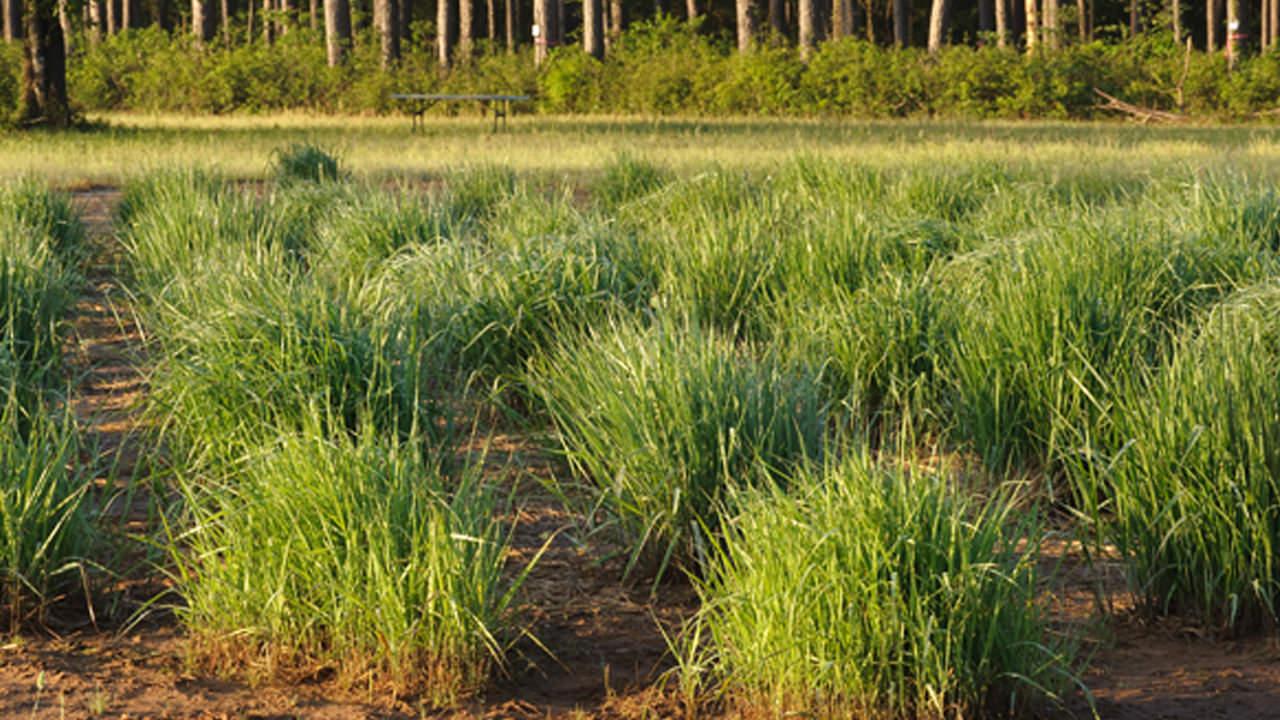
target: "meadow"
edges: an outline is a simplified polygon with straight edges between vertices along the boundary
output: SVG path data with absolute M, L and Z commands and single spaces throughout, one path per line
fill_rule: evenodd
M 981 717 L 1091 711 L 1090 672 L 1110 628 L 1176 623 L 1211 641 L 1270 639 L 1280 615 L 1280 217 L 1275 134 L 1269 130 L 1065 125 L 854 124 L 515 120 L 509 134 L 485 135 L 480 120 L 433 121 L 419 138 L 389 121 L 279 118 L 187 122 L 161 118 L 79 135 L 0 137 L 8 180 L 0 200 L 5 399 L 0 594 L 12 634 L 85 611 L 129 573 L 167 580 L 159 599 L 111 605 L 125 627 L 163 605 L 180 632 L 185 671 L 256 685 L 314 683 L 427 711 L 470 704 L 521 677 L 530 653 L 549 666 L 560 652 L 536 618 L 556 585 L 538 565 L 566 539 L 619 589 L 657 608 L 680 606 L 679 622 L 661 627 L 667 651 L 634 712 L 718 716 Z M 62 359 L 76 300 L 91 273 L 109 272 L 141 330 L 147 390 L 136 411 L 139 471 L 103 486 L 90 481 L 111 464 L 85 442 L 84 418 L 72 413 L 78 373 Z M 112 234 L 89 241 L 63 190 L 91 184 L 119 185 Z M 1094 597 L 1084 614 L 1065 618 L 1051 595 L 1069 570 Z M 568 518 L 558 531 L 527 544 L 519 520 L 538 502 Z M 147 499 L 142 529 L 106 512 L 120 487 Z M 543 467 L 495 462 L 495 448 L 514 440 Z M 1097 581 L 1102 564 L 1122 570 L 1119 586 Z

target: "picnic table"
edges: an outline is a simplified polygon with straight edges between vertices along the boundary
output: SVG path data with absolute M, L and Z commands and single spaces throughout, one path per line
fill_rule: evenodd
M 501 117 L 503 127 L 506 128 L 506 119 L 510 112 L 511 103 L 532 100 L 529 95 L 496 94 L 438 94 L 400 93 L 389 96 L 394 100 L 399 101 L 407 106 L 412 115 L 412 131 L 416 132 L 423 125 L 424 113 L 437 102 L 466 101 L 475 101 L 480 103 L 483 112 L 487 113 L 492 104 L 494 122 L 494 131 L 498 131 L 498 122 Z

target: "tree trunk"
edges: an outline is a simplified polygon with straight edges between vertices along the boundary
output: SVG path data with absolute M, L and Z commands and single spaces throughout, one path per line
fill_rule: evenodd
M 1239 40 L 1242 34 L 1242 26 L 1239 0 L 1227 0 L 1227 28 L 1226 43 L 1228 67 L 1233 69 L 1241 49 Z
M 22 70 L 21 104 L 18 118 L 23 125 L 44 125 L 57 128 L 64 128 L 70 125 L 71 117 L 66 88 L 66 54 L 62 29 L 57 18 L 57 3 L 53 0 L 24 0 L 22 24 L 24 40 Z
M 851 26 L 852 24 L 851 9 L 849 0 L 832 0 L 831 7 L 831 32 L 830 37 L 833 39 L 838 39 L 846 37 L 850 35 L 852 30 Z
M 64 41 L 64 63 L 66 57 L 70 57 L 73 53 L 74 48 L 72 38 L 74 37 L 70 14 L 68 6 L 68 0 L 56 0 L 57 16 L 58 22 Z
M 120 24 L 119 29 L 122 30 L 128 29 L 133 27 L 134 17 L 133 8 L 134 0 L 119 0 L 121 11 Z
M 325 28 L 327 59 L 329 67 L 335 67 L 343 63 L 346 52 L 350 45 L 351 37 L 351 18 L 348 0 L 324 0 L 325 10 Z M 267 25 L 267 19 L 263 18 L 264 26 Z
M 275 22 L 274 16 L 274 9 L 272 6 L 272 0 L 262 0 L 261 10 L 262 18 L 262 39 L 265 44 L 271 44 L 274 37 L 274 31 L 273 26 Z
M 1267 23 L 1267 27 L 1271 27 L 1271 36 L 1267 41 L 1267 45 L 1271 50 L 1275 50 L 1276 44 L 1276 40 L 1280 40 L 1280 3 L 1276 3 L 1276 0 L 1270 0 L 1270 5 L 1267 6 L 1267 14 L 1271 14 L 1271 18 Z
M 786 9 L 784 0 L 768 0 L 768 8 L 769 24 L 772 32 L 782 37 L 787 36 Z
M 1083 44 L 1089 41 L 1090 33 L 1090 29 L 1089 14 L 1086 5 L 1086 0 L 1076 0 L 1077 14 L 1077 29 L 1079 42 Z
M 276 26 L 277 37 L 282 37 L 288 32 L 289 28 L 293 21 L 293 15 L 294 9 L 293 4 L 293 0 L 279 0 L 279 5 L 278 10 L 279 14 Z
M 1128 8 L 1129 16 L 1129 37 L 1132 38 L 1137 36 L 1139 29 L 1139 11 L 1138 0 L 1129 0 Z
M 486 0 L 486 29 L 485 36 L 491 45 L 497 40 L 497 16 L 495 0 Z
M 308 19 L 309 23 L 309 27 L 313 32 L 319 30 L 319 4 L 318 0 L 309 0 L 309 14 Z
M 934 54 L 940 51 L 944 41 L 945 25 L 947 6 L 946 0 L 932 0 L 930 15 L 927 51 Z
M 202 47 L 212 38 L 212 0 L 191 0 L 191 17 L 192 33 L 198 45 Z
M 910 47 L 910 15 L 911 9 L 910 0 L 893 0 L 892 8 L 894 39 L 894 44 L 899 47 Z
M 437 0 L 437 59 L 440 67 L 446 69 L 451 66 L 454 40 L 453 28 L 455 16 L 455 8 L 453 0 Z
M 515 9 L 515 0 L 505 0 L 504 5 L 504 20 L 507 51 L 514 54 L 516 43 L 515 27 L 516 27 L 514 8 Z
M 798 4 L 797 10 L 798 28 L 798 44 L 802 60 L 807 61 L 815 48 L 817 40 L 817 15 L 814 0 L 797 0 Z
M 554 10 L 551 5 L 551 0 L 533 0 L 533 15 L 535 54 L 535 64 L 541 65 L 547 58 L 550 40 L 550 28 L 548 23 L 552 20 Z
M 218 20 L 221 26 L 223 43 L 225 47 L 229 49 L 232 43 L 231 32 L 231 17 L 230 0 L 220 0 L 220 7 L 221 11 Z
M 609 31 L 606 36 L 606 50 L 619 38 L 623 31 L 624 25 L 624 6 L 622 0 L 609 0 Z
M 22 7 L 21 0 L 0 0 L 0 10 L 3 16 L 0 21 L 3 25 L 3 39 L 7 42 L 15 41 L 22 37 Z
M 754 14 L 754 0 L 735 0 L 736 10 L 736 28 L 738 51 L 743 52 L 749 52 L 753 46 L 756 33 Z
M 1007 14 L 1008 0 L 994 0 L 995 30 L 997 47 L 1002 48 L 1006 47 L 1008 35 L 1008 19 Z
M 400 47 L 395 4 L 395 0 L 374 0 L 373 4 L 374 20 L 374 25 L 380 41 L 380 66 L 384 71 L 390 69 L 399 58 Z
M 117 21 L 117 0 L 105 0 L 107 23 L 107 35 L 112 36 L 117 33 L 119 29 Z
M 686 0 L 686 15 L 688 20 L 695 20 L 699 15 L 699 11 L 696 0 Z
M 97 45 L 101 38 L 103 31 L 102 4 L 101 0 L 87 0 L 86 4 L 87 16 L 87 30 L 88 40 L 91 45 Z M 4 0 L 7 8 L 10 3 L 16 6 L 16 0 Z M 12 39 L 7 36 L 6 39 Z
M 1269 10 L 1270 0 L 1261 0 L 1260 17 L 1260 34 L 1259 41 L 1261 51 L 1265 52 L 1268 49 L 1270 37 L 1269 19 Z
M 1058 0 L 1042 0 L 1043 4 L 1043 15 L 1042 36 L 1046 47 L 1050 49 L 1057 49 L 1060 45 L 1059 27 L 1058 18 Z
M 1218 7 L 1217 0 L 1206 0 L 1206 52 L 1211 53 L 1216 52 L 1218 47 L 1217 28 L 1219 22 Z
M 1028 54 L 1033 54 L 1038 44 L 1039 37 L 1039 24 L 1037 0 L 1025 0 L 1025 15 L 1026 19 L 1025 26 L 1026 47 Z
M 474 18 L 475 0 L 458 0 L 458 40 L 456 54 L 464 63 L 470 59 L 473 47 L 475 16 Z
M 604 58 L 604 23 L 603 0 L 583 0 L 583 49 L 589 55 L 599 60 Z

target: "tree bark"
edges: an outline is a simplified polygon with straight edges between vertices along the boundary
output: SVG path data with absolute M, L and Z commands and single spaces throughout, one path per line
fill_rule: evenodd
M 852 31 L 851 5 L 849 0 L 832 0 L 831 7 L 831 39 L 838 39 L 846 37 L 850 35 Z
M 458 41 L 455 55 L 464 62 L 468 61 L 472 55 L 475 19 L 474 14 L 475 0 L 458 0 Z
M 397 16 L 394 0 L 374 0 L 373 4 L 374 20 L 374 25 L 380 41 L 380 66 L 384 71 L 390 69 L 399 58 L 400 49 L 398 28 L 396 24 Z
M 293 0 L 279 0 L 278 15 L 276 26 L 277 37 L 282 37 L 287 33 L 292 22 L 294 13 Z
M 553 18 L 554 10 L 551 5 L 551 0 L 533 0 L 533 25 L 537 31 L 534 36 L 535 48 L 535 64 L 541 65 L 547 58 L 549 48 L 551 29 L 548 22 L 554 22 Z
M 1039 24 L 1037 0 L 1025 0 L 1025 13 L 1026 21 L 1025 26 L 1026 48 L 1028 54 L 1033 54 L 1038 44 L 1039 37 Z
M 265 44 L 271 44 L 274 37 L 274 30 L 273 26 L 275 22 L 274 16 L 274 9 L 272 5 L 272 0 L 261 0 L 262 26 L 262 39 Z
M 583 0 L 583 50 L 589 55 L 599 60 L 604 58 L 604 23 L 603 0 Z
M 24 0 L 22 24 L 24 40 L 22 70 L 21 104 L 18 117 L 23 125 L 43 125 L 58 128 L 68 127 L 71 122 L 71 114 L 67 96 L 65 43 L 57 16 L 57 3 L 53 0 Z
M 91 45 L 97 45 L 101 39 L 103 31 L 102 4 L 101 0 L 87 0 L 86 7 L 88 17 L 87 22 L 87 32 L 88 40 Z M 16 0 L 4 0 L 6 7 L 11 3 L 16 6 Z M 7 36 L 6 39 L 12 39 Z
M 220 0 L 220 14 L 217 20 L 220 24 L 222 32 L 223 46 L 229 49 L 232 43 L 231 34 L 231 24 L 230 20 L 231 16 L 230 0 Z
M 1060 31 L 1058 17 L 1058 0 L 1043 0 L 1043 15 L 1042 36 L 1046 47 L 1050 49 L 1057 49 L 1060 45 Z
M 105 0 L 107 23 L 107 36 L 113 36 L 118 32 L 119 28 L 117 21 L 117 0 Z
M 797 0 L 798 38 L 799 49 L 802 60 L 807 61 L 815 48 L 817 40 L 817 14 L 814 0 Z
M 21 0 L 0 0 L 0 10 L 4 16 L 0 20 L 3 25 L 3 38 L 7 43 L 18 40 L 23 36 L 22 25 L 22 5 Z
M 437 59 L 441 68 L 449 68 L 452 62 L 454 34 L 453 29 L 456 9 L 452 0 L 437 0 Z
M 199 46 L 204 46 L 212 37 L 212 0 L 191 0 L 191 16 L 192 34 Z
M 947 0 L 932 0 L 931 7 L 927 50 L 931 53 L 936 53 L 941 50 L 944 39 L 947 4 Z
M 1219 22 L 1218 7 L 1217 0 L 1206 0 L 1206 52 L 1211 53 L 1216 52 L 1218 47 L 1217 28 Z
M 699 15 L 699 11 L 696 0 L 686 0 L 686 16 L 688 20 L 695 20 Z
M 313 32 L 319 30 L 319 4 L 318 0 L 309 0 L 309 27 Z
M 119 29 L 124 30 L 134 27 L 133 8 L 134 0 L 119 0 L 121 9 L 120 24 Z
M 622 0 L 609 0 L 609 31 L 606 36 L 606 50 L 619 38 L 623 31 L 624 27 L 624 6 Z
M 899 47 L 910 47 L 910 15 L 911 9 L 910 0 L 893 0 L 892 8 L 894 39 L 894 44 Z
M 756 33 L 754 14 L 755 4 L 753 0 L 735 0 L 737 45 L 740 52 L 749 52 L 753 46 Z
M 515 29 L 516 25 L 515 18 L 515 0 L 505 0 L 504 5 L 504 20 L 507 51 L 514 54 L 516 43 Z
M 1129 37 L 1133 38 L 1138 34 L 1139 28 L 1139 11 L 1138 0 L 1129 0 L 1128 6 L 1129 18 Z
M 1234 68 L 1240 50 L 1238 39 L 1241 29 L 1239 0 L 1227 0 L 1226 7 L 1226 23 L 1227 27 L 1226 40 L 1226 51 L 1229 68 Z
M 489 40 L 491 45 L 497 38 L 497 13 L 495 0 L 486 0 L 486 20 L 485 37 Z
M 329 67 L 335 67 L 343 63 L 351 41 L 351 18 L 348 0 L 324 0 L 325 10 L 325 27 L 327 58 Z M 262 21 L 267 25 L 267 18 Z
M 73 40 L 73 31 L 70 14 L 68 6 L 68 0 L 56 0 L 57 17 L 59 26 L 64 40 L 64 63 L 66 57 L 70 57 L 74 51 Z
M 998 48 L 1005 48 L 1007 44 L 1008 32 L 1008 16 L 1007 9 L 1009 0 L 994 0 L 993 4 L 995 24 L 996 42 Z
M 1077 29 L 1079 42 L 1083 44 L 1089 41 L 1090 33 L 1089 26 L 1090 28 L 1089 15 L 1086 5 L 1086 0 L 1076 0 L 1077 16 Z
M 1275 0 L 1269 0 L 1269 28 L 1270 34 L 1268 45 L 1274 52 L 1278 39 L 1280 41 L 1280 3 Z

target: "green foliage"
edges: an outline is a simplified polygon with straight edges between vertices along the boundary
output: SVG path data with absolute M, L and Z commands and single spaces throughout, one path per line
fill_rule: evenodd
M 21 80 L 21 64 L 22 46 L 18 43 L 0 43 L 0 129 L 3 129 L 17 112 L 20 98 Z
M 761 357 L 695 325 L 667 321 L 646 329 L 627 322 L 594 331 L 585 341 L 566 343 L 558 353 L 533 365 L 532 381 L 559 433 L 568 459 L 578 475 L 594 486 L 594 506 L 604 511 L 612 528 L 632 551 L 630 568 L 642 563 L 660 574 L 671 563 L 693 570 L 707 530 L 716 527 L 719 508 L 729 488 L 773 477 L 784 477 L 798 462 L 821 455 L 826 417 L 825 403 L 813 374 L 770 357 Z
M 1048 638 L 1048 625 L 1037 601 L 1037 547 L 1040 534 L 1035 518 L 1006 493 L 982 502 L 953 487 L 958 478 L 879 467 L 867 454 L 856 454 L 827 468 L 802 471 L 786 492 L 771 486 L 736 498 L 741 510 L 728 522 L 697 587 L 703 606 L 685 640 L 680 680 L 689 691 L 713 686 L 747 707 L 827 717 L 990 717 L 1030 709 L 1071 685 L 1074 648 Z
M 1217 628 L 1237 633 L 1276 626 L 1280 609 L 1280 579 L 1276 573 L 1280 539 L 1280 421 L 1280 286 L 1270 280 L 1240 291 L 1212 310 L 1199 327 L 1188 328 L 1167 366 L 1125 385 L 1116 405 L 1114 435 L 1072 465 L 1082 497 L 1092 499 L 1086 511 L 1103 539 L 1112 541 L 1129 563 L 1131 585 L 1150 612 L 1188 614 Z
M 330 151 L 310 143 L 295 143 L 287 147 L 279 149 L 273 155 L 273 173 L 278 183 L 285 184 L 301 182 L 319 183 L 339 181 L 343 176 L 338 158 Z
M 314 419 L 295 434 L 285 434 L 218 481 L 182 475 L 180 487 L 192 524 L 173 545 L 179 591 L 186 602 L 179 614 L 194 640 L 197 656 L 212 665 L 269 676 L 295 667 L 336 666 L 341 681 L 362 687 L 389 687 L 393 693 L 419 693 L 432 705 L 448 705 L 483 685 L 490 667 L 501 662 L 512 600 L 520 581 L 504 578 L 508 539 L 497 513 L 494 493 L 480 481 L 478 468 L 455 480 L 440 473 L 440 459 L 427 454 L 413 437 L 402 442 L 367 423 L 352 435 L 329 436 L 323 429 L 333 423 Z M 259 658 L 265 666 L 244 663 L 245 657 Z

